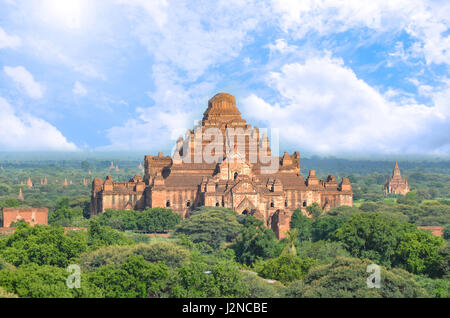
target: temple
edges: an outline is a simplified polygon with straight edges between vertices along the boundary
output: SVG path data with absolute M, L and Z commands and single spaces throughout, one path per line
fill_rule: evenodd
M 210 99 L 202 121 L 177 141 L 176 148 L 172 156 L 164 156 L 161 152 L 156 156 L 145 156 L 144 176 L 136 175 L 127 182 L 115 182 L 110 175 L 104 180 L 95 177 L 92 185 L 91 214 L 95 215 L 109 209 L 132 209 L 141 210 L 147 207 L 158 207 L 169 208 L 187 218 L 191 211 L 200 206 L 214 206 L 230 208 L 240 214 L 252 215 L 264 221 L 265 226 L 273 229 L 278 238 L 282 238 L 289 229 L 289 223 L 294 210 L 299 209 L 307 216 L 306 208 L 316 201 L 325 211 L 343 205 L 352 206 L 352 187 L 348 178 L 343 178 L 339 183 L 332 174 L 324 180 L 319 180 L 314 170 L 310 170 L 306 179 L 301 175 L 300 152 L 284 153 L 281 157 L 272 155 L 267 134 L 260 135 L 259 129 L 248 124 L 241 116 L 233 96 L 226 93 L 219 93 Z
M 387 180 L 384 186 L 383 187 L 384 193 L 385 195 L 392 194 L 399 194 L 404 195 L 410 191 L 410 189 L 407 180 L 401 176 L 400 170 L 398 164 L 396 160 L 394 169 L 391 178 Z

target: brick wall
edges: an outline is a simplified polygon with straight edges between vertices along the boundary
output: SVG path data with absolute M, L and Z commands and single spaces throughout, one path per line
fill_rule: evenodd
M 31 225 L 41 224 L 48 225 L 48 208 L 3 208 L 3 227 L 7 228 L 10 227 L 11 223 L 16 222 L 20 220 L 24 220 Z

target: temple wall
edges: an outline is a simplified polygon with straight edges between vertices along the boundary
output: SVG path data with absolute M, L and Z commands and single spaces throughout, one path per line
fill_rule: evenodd
M 37 224 L 48 225 L 48 208 L 3 208 L 3 227 L 7 228 L 10 227 L 11 223 L 19 221 L 24 220 L 32 226 Z

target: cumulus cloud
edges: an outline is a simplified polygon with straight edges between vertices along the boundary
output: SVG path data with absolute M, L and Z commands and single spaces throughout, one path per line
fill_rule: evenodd
M 238 55 L 248 37 L 248 33 L 256 28 L 259 20 L 264 19 L 263 7 L 252 1 L 226 1 L 197 3 L 181 1 L 170 1 L 152 2 L 136 0 L 118 1 L 132 8 L 132 18 L 135 23 L 134 33 L 158 63 L 164 63 L 177 70 L 184 71 L 186 79 L 195 80 L 205 72 L 210 66 L 229 60 Z
M 371 154 L 375 153 L 396 154 L 420 154 L 427 153 L 448 155 L 450 151 L 450 101 L 450 85 L 432 95 L 434 105 L 430 107 L 417 103 L 399 104 L 358 78 L 352 70 L 344 65 L 342 61 L 328 56 L 307 59 L 304 63 L 293 63 L 284 65 L 279 72 L 271 72 L 268 77 L 268 84 L 278 93 L 277 102 L 268 102 L 253 93 L 242 101 L 243 112 L 249 117 L 268 127 L 280 128 L 280 138 L 296 149 L 303 149 L 322 154 Z
M 249 33 L 257 27 L 258 19 L 262 18 L 263 13 L 253 1 L 225 1 L 200 3 L 179 1 L 165 1 L 153 2 L 137 0 L 118 0 L 117 2 L 127 8 L 130 17 L 134 23 L 133 33 L 145 47 L 155 62 L 151 69 L 153 84 L 152 90 L 147 93 L 153 105 L 149 107 L 140 107 L 137 111 L 137 119 L 130 119 L 122 125 L 108 129 L 107 136 L 111 144 L 105 148 L 118 149 L 145 149 L 152 150 L 169 148 L 180 135 L 184 135 L 186 128 L 192 128 L 195 115 L 200 115 L 220 78 L 220 74 L 208 75 L 211 68 L 236 58 L 249 37 Z
M 26 151 L 30 150 L 39 151 L 43 150 L 60 151 L 75 151 L 77 148 L 74 143 L 68 141 L 56 127 L 41 119 L 28 114 L 22 115 L 17 114 L 13 108 L 4 98 L 0 97 L 0 128 L 0 151 Z
M 73 57 L 67 54 L 62 47 L 59 46 L 55 43 L 39 38 L 31 37 L 27 39 L 27 44 L 30 49 L 32 54 L 41 59 L 51 63 L 60 64 L 65 66 L 69 68 L 74 72 L 78 73 L 91 78 L 95 78 L 99 79 L 106 80 L 106 76 L 101 72 L 97 68 L 97 66 L 90 62 L 79 58 Z
M 328 0 L 307 0 L 303 1 L 291 0 L 272 0 L 272 7 L 282 29 L 296 39 L 301 39 L 311 32 L 315 32 L 321 36 L 339 33 L 354 29 L 366 28 L 381 33 L 387 32 L 391 33 L 399 33 L 403 31 L 417 40 L 412 46 L 411 55 L 422 55 L 428 64 L 434 63 L 439 64 L 450 64 L 450 34 L 447 32 L 450 26 L 450 5 L 449 1 L 415 0 L 379 1 L 365 0 L 350 1 Z
M 87 95 L 87 90 L 80 82 L 76 81 L 72 90 L 73 94 L 82 97 Z
M 214 84 L 206 82 L 191 86 L 187 88 L 177 83 L 176 78 L 176 74 L 167 67 L 160 65 L 156 65 L 153 71 L 159 75 L 155 77 L 155 90 L 148 93 L 148 97 L 153 101 L 154 105 L 149 107 L 141 107 L 137 109 L 137 118 L 127 120 L 123 125 L 113 127 L 107 130 L 106 135 L 110 142 L 110 145 L 100 148 L 101 150 L 110 149 L 133 150 L 162 151 L 170 150 L 179 136 L 184 136 L 186 130 L 193 127 L 194 121 L 199 114 L 198 109 L 203 110 L 206 106 L 205 102 L 213 91 Z
M 38 99 L 43 98 L 44 88 L 41 84 L 36 82 L 32 74 L 26 69 L 22 66 L 12 67 L 4 66 L 3 70 L 19 87 L 25 91 L 28 96 L 34 99 Z
M 0 49 L 5 48 L 16 48 L 20 46 L 21 44 L 21 40 L 18 36 L 14 36 L 8 35 L 0 26 Z

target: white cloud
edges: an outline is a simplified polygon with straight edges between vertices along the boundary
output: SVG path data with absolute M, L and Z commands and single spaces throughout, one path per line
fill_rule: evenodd
M 134 34 L 145 47 L 155 61 L 152 67 L 153 90 L 147 93 L 154 105 L 150 107 L 142 107 L 137 110 L 138 118 L 126 121 L 123 125 L 110 128 L 106 133 L 111 144 L 104 149 L 142 149 L 153 150 L 169 148 L 180 135 L 184 135 L 186 128 L 192 128 L 194 116 L 201 115 L 200 110 L 207 106 L 205 102 L 214 92 L 215 86 L 221 75 L 208 71 L 213 67 L 236 58 L 249 38 L 249 33 L 257 28 L 259 19 L 263 19 L 264 12 L 263 7 L 252 1 L 226 1 L 197 3 L 186 1 L 166 1 L 152 2 L 140 0 L 117 0 L 119 4 L 125 5 L 134 24 Z
M 10 104 L 4 98 L 0 97 L 0 128 L 0 151 L 26 151 L 30 150 L 37 151 L 45 150 L 60 151 L 74 151 L 78 149 L 72 142 L 68 142 L 58 129 L 44 120 L 40 119 L 28 114 L 24 115 L 18 115 Z
M 3 70 L 9 77 L 25 91 L 28 96 L 34 99 L 39 99 L 43 97 L 44 88 L 41 84 L 36 82 L 32 74 L 26 69 L 22 66 L 12 67 L 4 66 Z
M 130 6 L 136 7 L 139 9 L 143 9 L 155 22 L 159 28 L 164 26 L 168 20 L 168 11 L 167 13 L 168 2 L 165 0 L 156 1 L 138 0 L 115 0 L 119 4 L 124 4 Z
M 208 106 L 204 103 L 212 93 L 214 85 L 213 83 L 205 82 L 191 86 L 187 88 L 177 83 L 176 74 L 167 67 L 163 65 L 155 65 L 153 72 L 155 75 L 155 90 L 147 93 L 151 100 L 153 100 L 154 105 L 150 107 L 142 107 L 137 109 L 137 119 L 129 119 L 123 125 L 113 127 L 107 130 L 106 135 L 111 144 L 100 149 L 140 150 L 155 151 L 161 151 L 170 149 L 175 143 L 176 139 L 180 136 L 184 136 L 186 129 L 193 127 L 194 119 L 202 113 L 195 111 L 202 110 Z
M 248 37 L 248 33 L 256 28 L 259 20 L 264 18 L 264 11 L 258 8 L 258 4 L 251 1 L 232 1 L 204 2 L 198 3 L 186 1 L 171 1 L 151 2 L 138 0 L 118 1 L 132 8 L 130 16 L 135 24 L 134 33 L 155 59 L 157 63 L 164 63 L 176 70 L 185 72 L 184 79 L 194 81 L 203 74 L 209 67 L 237 57 Z
M 294 52 L 298 50 L 298 47 L 289 45 L 285 39 L 277 39 L 274 44 L 269 44 L 268 47 L 270 49 L 271 53 L 279 52 L 283 54 L 288 53 Z
M 87 95 L 87 90 L 80 82 L 76 81 L 72 90 L 73 94 L 76 95 L 80 96 L 82 97 Z
M 106 76 L 99 71 L 93 64 L 89 62 L 83 61 L 79 59 L 71 57 L 64 53 L 62 49 L 56 44 L 45 40 L 33 38 L 27 38 L 27 44 L 29 45 L 31 52 L 41 59 L 45 60 L 51 63 L 59 63 L 71 69 L 76 72 L 91 78 L 98 78 L 106 81 Z
M 18 36 L 14 36 L 8 35 L 0 26 L 0 49 L 5 48 L 16 48 L 20 46 L 21 44 L 21 40 Z
M 306 0 L 302 1 L 292 0 L 272 0 L 272 7 L 282 29 L 294 38 L 299 39 L 304 37 L 310 32 L 316 32 L 322 36 L 344 32 L 351 29 L 366 28 L 373 30 L 379 33 L 387 32 L 392 33 L 399 33 L 403 30 L 418 41 L 412 45 L 413 51 L 408 54 L 414 53 L 423 56 L 428 64 L 434 63 L 439 64 L 450 64 L 450 34 L 444 35 L 450 26 L 450 1 L 416 0 L 377 1 L 369 0 Z
M 450 151 L 449 129 L 450 125 L 450 85 L 438 93 L 433 94 L 434 107 L 429 107 L 412 102 L 400 105 L 379 92 L 357 77 L 353 71 L 345 66 L 341 60 L 327 56 L 307 59 L 304 64 L 296 63 L 284 65 L 279 72 L 270 73 L 268 80 L 269 84 L 279 95 L 278 103 L 270 103 L 253 94 L 242 101 L 243 113 L 269 127 L 280 128 L 280 138 L 296 149 L 312 151 L 323 154 L 361 154 L 365 153 L 406 154 L 432 153 L 449 155 Z

